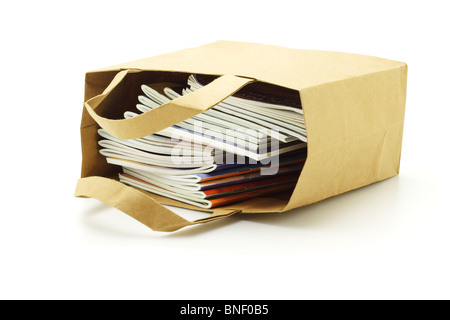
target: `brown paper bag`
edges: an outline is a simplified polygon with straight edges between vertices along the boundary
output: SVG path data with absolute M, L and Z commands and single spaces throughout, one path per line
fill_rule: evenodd
M 75 195 L 79 197 L 92 197 L 117 208 L 154 230 L 163 231 L 173 231 L 189 225 L 207 222 L 239 213 L 283 212 L 319 201 L 399 174 L 406 91 L 407 67 L 405 63 L 374 57 L 344 53 L 291 49 L 259 44 L 220 41 L 214 43 L 93 71 L 86 74 L 85 97 L 81 126 L 82 162 L 81 178 L 78 182 Z M 118 166 L 107 164 L 105 158 L 99 154 L 97 130 L 100 126 L 117 138 L 131 139 L 144 137 L 203 112 L 246 86 L 263 89 L 281 88 L 291 95 L 296 95 L 301 102 L 304 114 L 308 141 L 307 158 L 293 193 L 249 200 L 208 211 L 212 214 L 204 219 L 188 221 L 166 208 L 162 204 L 198 210 L 202 209 L 125 185 L 117 181 Z M 200 89 L 133 118 L 122 119 L 123 112 L 134 103 L 143 82 L 165 82 L 180 83 L 191 73 L 217 76 L 217 79 Z

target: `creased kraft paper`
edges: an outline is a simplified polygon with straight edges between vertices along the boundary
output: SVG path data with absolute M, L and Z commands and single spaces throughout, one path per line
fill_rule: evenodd
M 407 67 L 405 63 L 369 56 L 345 53 L 294 49 L 259 44 L 222 41 L 199 47 L 187 49 L 92 71 L 86 74 L 85 101 L 81 126 L 81 138 L 83 158 L 81 177 L 77 185 L 75 195 L 81 197 L 92 197 L 119 209 L 154 230 L 163 231 L 172 231 L 191 225 L 208 222 L 238 213 L 282 212 L 319 201 L 393 176 L 399 173 L 406 94 Z M 97 128 L 102 127 L 118 138 L 126 139 L 139 138 L 156 132 L 205 111 L 247 85 L 255 82 L 265 82 L 298 91 L 303 108 L 308 139 L 308 152 L 307 159 L 294 191 L 290 197 L 282 196 L 254 199 L 212 210 L 208 218 L 191 221 L 184 219 L 162 205 L 166 204 L 197 210 L 198 208 L 124 185 L 116 180 L 116 171 L 97 152 Z M 106 116 L 114 98 L 119 96 L 135 76 L 146 71 L 194 73 L 217 75 L 217 79 L 201 89 L 134 118 L 126 119 L 111 119 Z

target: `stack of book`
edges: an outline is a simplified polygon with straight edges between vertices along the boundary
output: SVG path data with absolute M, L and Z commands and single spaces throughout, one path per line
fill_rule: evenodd
M 212 108 L 191 118 L 146 137 L 126 140 L 115 138 L 103 129 L 98 129 L 99 137 L 100 153 L 105 156 L 108 163 L 121 166 L 123 171 L 119 175 L 119 180 L 126 184 L 163 196 L 202 208 L 212 208 L 278 192 L 290 192 L 294 188 L 306 158 L 306 134 L 302 109 L 297 105 L 285 105 L 266 97 L 252 95 L 244 97 L 230 96 Z M 187 86 L 181 89 L 168 87 L 158 90 L 147 85 L 142 85 L 143 94 L 138 97 L 137 111 L 146 112 L 182 95 L 187 94 L 202 87 L 196 76 L 192 74 L 188 79 Z M 136 117 L 138 113 L 128 111 L 124 113 L 125 118 Z

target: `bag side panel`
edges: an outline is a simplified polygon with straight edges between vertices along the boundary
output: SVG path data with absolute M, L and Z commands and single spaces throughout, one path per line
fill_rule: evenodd
M 287 210 L 316 202 L 335 195 L 397 175 L 399 170 L 406 96 L 406 84 L 407 66 L 401 67 L 308 88 L 301 91 L 301 99 L 303 107 L 308 138 L 308 157 L 290 201 L 284 210 Z
M 100 70 L 123 69 L 157 70 L 218 75 L 229 74 L 253 78 L 265 82 L 296 90 L 318 85 L 328 82 L 337 81 L 397 67 L 404 63 L 371 56 L 340 52 L 309 50 L 295 49 L 263 44 L 229 41 L 218 41 L 203 46 L 185 49 L 156 56 L 125 63 Z

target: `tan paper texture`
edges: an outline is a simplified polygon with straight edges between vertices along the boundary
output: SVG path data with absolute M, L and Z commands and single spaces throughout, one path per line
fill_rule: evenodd
M 75 192 L 75 196 L 95 198 L 119 209 L 154 230 L 163 231 L 173 231 L 189 225 L 211 221 L 237 213 L 282 212 L 319 201 L 365 185 L 397 175 L 399 171 L 406 93 L 407 67 L 405 63 L 374 57 L 346 53 L 291 49 L 260 44 L 220 41 L 214 43 L 93 71 L 86 74 L 85 98 L 81 127 L 81 138 L 83 159 L 81 176 Z M 307 158 L 295 189 L 291 195 L 252 199 L 213 210 L 210 217 L 190 222 L 180 217 L 160 204 L 172 205 L 197 210 L 201 209 L 130 187 L 116 181 L 117 167 L 108 164 L 98 152 L 97 141 L 97 130 L 100 126 L 118 138 L 131 139 L 145 136 L 170 126 L 208 109 L 245 86 L 262 82 L 295 90 L 299 95 L 304 113 L 308 142 Z M 175 79 L 179 73 L 193 73 L 219 76 L 216 80 L 199 90 L 134 118 L 121 119 L 124 110 L 117 108 L 118 103 L 123 103 L 135 96 L 148 72 L 156 79 L 167 77 Z

